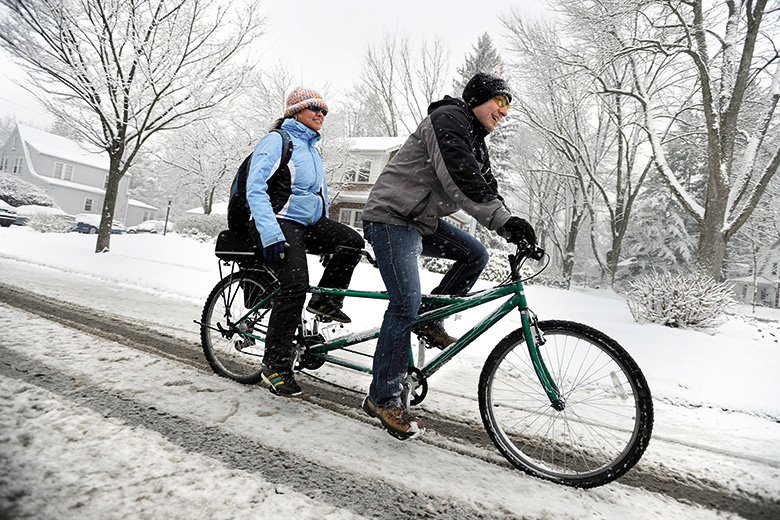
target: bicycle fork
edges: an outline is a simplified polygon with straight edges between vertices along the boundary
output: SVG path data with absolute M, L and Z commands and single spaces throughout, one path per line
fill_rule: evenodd
M 551 403 L 552 408 L 558 411 L 563 411 L 565 407 L 565 400 L 554 381 L 542 357 L 539 347 L 545 343 L 544 336 L 538 326 L 538 320 L 535 314 L 527 308 L 520 309 L 522 327 L 524 332 L 526 343 L 535 372 L 543 388 Z

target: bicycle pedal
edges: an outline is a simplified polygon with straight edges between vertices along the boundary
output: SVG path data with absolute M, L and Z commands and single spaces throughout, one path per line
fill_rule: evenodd
M 423 344 L 426 349 L 436 349 L 443 350 L 447 347 L 441 345 L 435 341 L 425 334 L 421 333 L 415 332 L 418 338 Z

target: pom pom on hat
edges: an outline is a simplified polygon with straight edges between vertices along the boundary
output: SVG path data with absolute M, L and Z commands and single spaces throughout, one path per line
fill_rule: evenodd
M 462 98 L 471 109 L 499 95 L 505 96 L 510 103 L 512 99 L 511 90 L 507 82 L 495 74 L 482 72 L 478 72 L 470 79 L 464 88 Z
M 307 89 L 303 87 L 297 87 L 288 95 L 286 103 L 286 108 L 284 112 L 284 117 L 289 117 L 302 110 L 310 107 L 317 106 L 327 111 L 327 106 L 319 93 L 312 89 Z

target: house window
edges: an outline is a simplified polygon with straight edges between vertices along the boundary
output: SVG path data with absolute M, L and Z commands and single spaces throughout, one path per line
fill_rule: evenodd
M 22 169 L 23 162 L 23 158 L 21 157 L 16 157 L 14 161 L 14 164 L 12 172 L 15 173 L 21 173 Z
M 354 228 L 362 229 L 362 209 L 357 209 L 341 208 L 339 214 L 339 222 Z
M 6 157 L 4 157 L 0 159 L 0 171 L 8 171 L 8 158 Z
M 779 264 L 778 262 L 774 262 L 772 265 L 772 267 L 771 274 L 775 276 L 778 275 L 778 270 Z
M 107 173 L 104 178 L 104 189 L 107 189 L 109 179 L 109 175 Z
M 12 145 L 11 150 L 16 150 L 17 146 L 17 137 L 15 134 L 12 141 Z
M 92 212 L 93 204 L 94 202 L 92 198 L 87 197 L 86 199 L 85 197 L 84 207 L 84 211 L 88 212 Z
M 53 178 L 60 179 L 68 181 L 72 181 L 73 175 L 74 166 L 70 164 L 59 162 L 55 162 L 54 167 Z
M 345 173 L 344 180 L 348 182 L 369 183 L 371 164 L 371 160 L 365 160 L 357 170 L 350 170 Z
M 371 167 L 371 160 L 366 160 L 359 169 L 357 181 L 365 183 L 369 182 L 369 178 Z

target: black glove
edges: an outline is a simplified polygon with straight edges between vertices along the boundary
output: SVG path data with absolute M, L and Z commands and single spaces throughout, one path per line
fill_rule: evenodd
M 265 259 L 271 262 L 276 263 L 280 262 L 284 257 L 285 242 L 277 242 L 268 246 L 264 247 L 263 251 L 263 255 Z
M 527 242 L 531 248 L 536 247 L 536 236 L 533 227 L 525 220 L 519 217 L 513 216 L 508 220 L 503 227 L 497 230 L 498 234 L 510 243 L 514 244 L 518 244 L 522 241 Z

